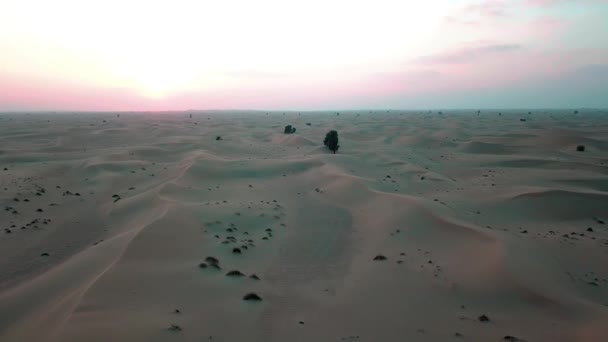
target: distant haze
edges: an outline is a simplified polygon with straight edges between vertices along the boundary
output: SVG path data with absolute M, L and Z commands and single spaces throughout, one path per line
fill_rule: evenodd
M 270 0 L 176 0 L 170 1 L 102 0 L 3 0 L 0 6 L 0 111 L 27 110 L 114 110 L 257 109 L 281 110 L 286 109 L 425 108 L 544 108 L 608 107 L 608 0 L 436 0 L 422 1 L 394 0 L 312 0 L 292 1 Z

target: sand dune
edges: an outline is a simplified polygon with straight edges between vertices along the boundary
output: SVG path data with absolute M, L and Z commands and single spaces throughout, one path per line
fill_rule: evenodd
M 527 218 L 541 218 L 546 220 L 553 219 L 558 220 L 581 219 L 600 216 L 605 213 L 608 194 L 600 193 L 580 192 L 576 192 L 560 190 L 542 190 L 540 191 L 523 193 L 513 197 L 499 209 L 505 212 L 510 210 Z
M 128 113 L 0 114 L 0 341 L 405 341 L 608 341 L 608 118 L 595 112 L 537 111 L 520 122 L 521 113 L 503 111 L 503 115 L 445 111 L 442 115 L 397 111 L 329 113 L 202 112 L 184 113 Z M 323 137 L 330 128 L 339 130 L 341 147 L 335 156 L 322 146 Z M 287 123 L 297 128 L 296 134 L 282 134 Z M 243 300 L 251 292 L 262 300 Z M 586 145 L 586 152 L 576 152 L 576 145 Z
M 308 138 L 303 137 L 299 135 L 286 134 L 277 134 L 272 134 L 272 142 L 276 144 L 291 146 L 301 147 L 312 146 L 319 146 L 318 142 L 312 140 Z

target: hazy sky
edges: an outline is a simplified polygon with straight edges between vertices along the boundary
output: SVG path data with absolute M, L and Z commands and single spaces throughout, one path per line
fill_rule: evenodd
M 438 108 L 608 107 L 608 0 L 494 0 L 480 1 L 458 0 L 300 0 L 166 0 L 0 0 L 0 110 L 139 110 L 235 108 L 270 109 Z

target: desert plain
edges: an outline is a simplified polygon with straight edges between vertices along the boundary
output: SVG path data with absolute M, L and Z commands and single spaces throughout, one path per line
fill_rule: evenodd
M 0 113 L 0 341 L 533 341 L 608 341 L 608 111 L 599 110 L 535 110 L 481 110 L 292 112 L 224 111 L 85 113 Z M 339 150 L 333 155 L 321 142 L 332 128 L 339 132 Z M 297 129 L 292 135 L 282 131 L 289 123 Z

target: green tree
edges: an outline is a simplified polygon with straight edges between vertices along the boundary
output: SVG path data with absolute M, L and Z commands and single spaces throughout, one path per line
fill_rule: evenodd
M 336 152 L 339 148 L 340 147 L 338 143 L 339 141 L 338 137 L 338 133 L 336 130 L 332 130 L 327 133 L 323 142 L 325 146 L 326 146 L 335 154 Z

